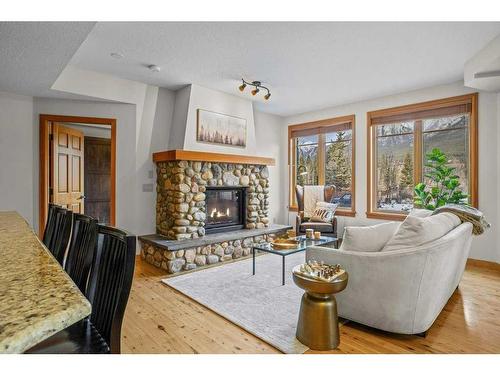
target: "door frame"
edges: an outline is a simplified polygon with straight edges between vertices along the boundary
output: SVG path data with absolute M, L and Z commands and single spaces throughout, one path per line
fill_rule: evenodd
M 49 170 L 50 136 L 51 132 L 50 125 L 52 122 L 73 123 L 83 123 L 107 126 L 111 126 L 111 163 L 110 186 L 110 224 L 114 227 L 116 218 L 116 119 L 108 118 L 56 115 L 46 114 L 39 114 L 39 159 L 40 163 L 39 168 L 39 233 L 42 237 L 45 225 L 49 200 Z

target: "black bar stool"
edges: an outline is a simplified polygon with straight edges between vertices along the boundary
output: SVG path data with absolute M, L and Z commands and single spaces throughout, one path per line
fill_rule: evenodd
M 72 227 L 73 212 L 58 206 L 54 206 L 53 233 L 50 235 L 50 239 L 46 245 L 49 250 L 60 264 L 63 265 L 65 255 L 70 239 Z
M 65 270 L 79 288 L 82 293 L 85 294 L 90 270 L 93 258 L 98 232 L 97 220 L 91 217 L 76 213 L 73 216 L 72 236 L 65 263 Z
M 56 204 L 49 203 L 48 208 L 48 212 L 47 219 L 45 227 L 42 241 L 45 246 L 48 247 L 54 234 L 55 223 L 56 213 L 56 208 L 60 207 L 56 205 L 54 205 Z
M 92 305 L 92 314 L 87 318 L 50 337 L 27 351 L 27 353 L 79 354 L 88 353 L 98 354 L 103 353 L 121 353 L 121 328 L 125 310 L 131 288 L 135 263 L 136 237 L 116 228 L 98 225 L 98 239 L 91 270 L 86 295 Z

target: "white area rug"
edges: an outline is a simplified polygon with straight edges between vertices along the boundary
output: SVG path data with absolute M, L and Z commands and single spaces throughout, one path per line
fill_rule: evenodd
M 166 284 L 195 300 L 285 353 L 292 353 L 297 354 L 304 353 L 308 348 L 295 338 L 296 327 L 303 291 L 293 283 L 291 271 L 294 266 L 305 261 L 305 252 L 300 252 L 286 257 L 286 286 L 281 286 L 282 264 L 282 257 L 272 254 L 261 255 L 256 258 L 256 275 L 252 277 L 252 259 L 248 259 L 162 280 Z

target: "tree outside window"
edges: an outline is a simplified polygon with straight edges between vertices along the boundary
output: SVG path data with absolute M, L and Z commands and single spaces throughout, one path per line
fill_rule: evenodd
M 368 124 L 372 138 L 368 143 L 369 166 L 368 175 L 369 188 L 367 217 L 379 218 L 378 213 L 392 215 L 391 218 L 398 218 L 394 215 L 407 213 L 413 206 L 414 186 L 420 182 L 428 183 L 425 155 L 437 147 L 449 157 L 449 163 L 454 167 L 464 191 L 470 198 L 469 203 L 477 207 L 477 94 L 467 95 L 383 110 L 368 112 Z
M 345 116 L 345 117 L 323 120 L 311 123 L 289 126 L 289 133 L 290 151 L 292 163 L 290 183 L 290 207 L 296 207 L 295 194 L 295 185 L 333 185 L 337 188 L 331 202 L 339 204 L 339 215 L 345 215 L 354 216 L 354 162 L 353 151 L 354 129 L 354 116 Z

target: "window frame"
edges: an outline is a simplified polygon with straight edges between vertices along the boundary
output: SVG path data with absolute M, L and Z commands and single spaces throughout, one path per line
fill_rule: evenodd
M 349 123 L 351 124 L 351 184 L 352 188 L 351 195 L 351 207 L 348 209 L 339 207 L 336 211 L 336 216 L 345 216 L 354 217 L 356 214 L 355 206 L 356 202 L 355 185 L 355 150 L 356 146 L 355 127 L 355 115 L 349 115 L 332 118 L 316 121 L 298 124 L 288 126 L 288 155 L 289 177 L 289 211 L 298 211 L 295 193 L 296 177 L 296 170 L 295 166 L 296 154 L 296 142 L 292 135 L 293 131 L 334 126 Z M 325 177 L 325 137 L 318 133 L 318 185 L 324 185 Z
M 478 97 L 478 93 L 469 94 L 424 102 L 367 112 L 367 206 L 366 217 L 370 218 L 392 220 L 404 220 L 408 214 L 403 213 L 385 212 L 375 209 L 377 184 L 375 180 L 377 175 L 376 169 L 376 131 L 374 130 L 378 124 L 373 122 L 374 119 L 391 116 L 402 115 L 414 112 L 439 109 L 459 105 L 470 105 L 469 137 L 468 139 L 469 153 L 468 157 L 469 161 L 469 188 L 470 204 L 474 207 L 478 208 Z M 413 154 L 414 166 L 413 165 L 415 183 L 421 182 L 423 169 L 423 142 L 422 119 L 415 119 L 415 126 L 413 131 L 414 137 L 414 150 Z

